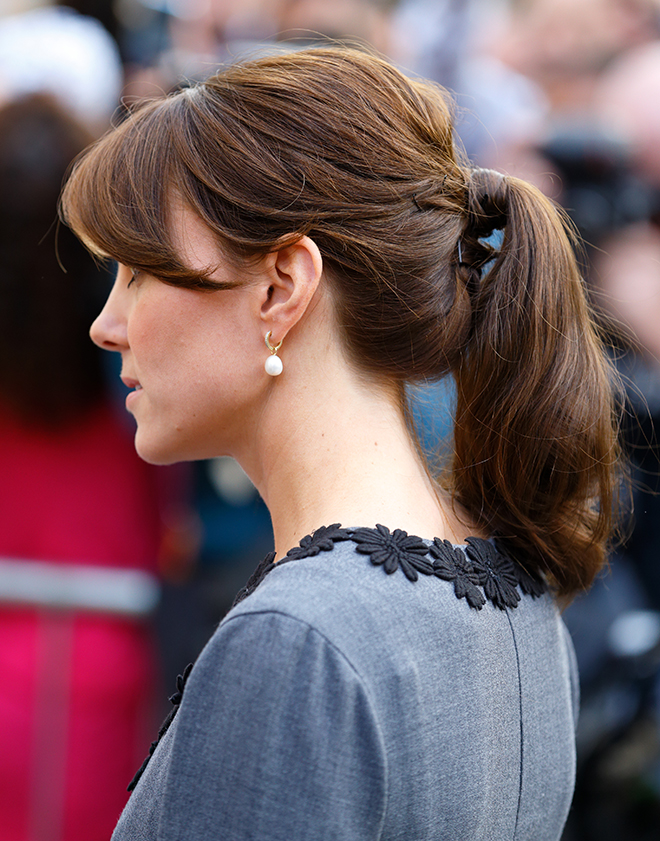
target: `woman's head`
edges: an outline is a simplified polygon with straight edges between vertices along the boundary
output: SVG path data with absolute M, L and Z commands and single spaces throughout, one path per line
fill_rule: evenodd
M 587 586 L 600 566 L 611 527 L 618 454 L 611 373 L 593 325 L 570 241 L 555 207 L 539 191 L 519 180 L 465 166 L 455 150 L 450 109 L 445 95 L 434 86 L 411 80 L 382 60 L 354 50 L 317 49 L 234 65 L 203 84 L 141 107 L 81 160 L 64 190 L 63 218 L 96 250 L 185 292 L 229 288 L 249 310 L 257 275 L 263 280 L 291 250 L 302 257 L 302 276 L 322 278 L 324 310 L 331 301 L 333 332 L 354 370 L 388 386 L 453 373 L 457 397 L 453 464 L 448 480 L 455 498 L 484 531 L 498 535 L 535 569 L 545 570 L 562 594 Z M 201 222 L 218 246 L 218 263 L 192 265 L 177 243 L 175 217 L 181 208 Z M 504 230 L 497 253 L 486 241 L 495 228 Z M 253 381 L 254 406 L 265 392 Z M 239 387 L 236 398 L 246 407 L 245 390 Z M 276 343 L 287 333 L 272 334 Z
M 202 84 L 143 106 L 85 157 L 64 192 L 64 216 L 74 229 L 101 251 L 125 264 L 142 268 L 171 283 L 204 288 L 208 282 L 184 265 L 172 243 L 168 213 L 175 193 L 216 233 L 226 253 L 241 263 L 308 234 L 319 247 L 348 355 L 361 369 L 373 375 L 401 381 L 441 376 L 452 366 L 468 338 L 471 306 L 458 264 L 457 241 L 465 225 L 467 205 L 466 172 L 456 158 L 449 105 L 441 90 L 409 79 L 378 57 L 349 50 L 317 49 L 232 66 Z

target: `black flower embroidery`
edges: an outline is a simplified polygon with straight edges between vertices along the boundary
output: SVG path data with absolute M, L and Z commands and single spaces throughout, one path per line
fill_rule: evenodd
M 467 546 L 465 551 L 446 540 L 435 538 L 430 548 L 419 538 L 399 529 L 392 533 L 384 526 L 377 524 L 376 528 L 342 529 L 339 523 L 319 529 L 305 537 L 277 563 L 281 564 L 331 551 L 336 542 L 351 540 L 356 544 L 356 551 L 369 555 L 373 565 L 382 565 L 389 575 L 400 568 L 410 581 L 417 581 L 419 573 L 452 582 L 456 598 L 465 598 L 470 607 L 480 610 L 487 599 L 500 609 L 515 608 L 521 599 L 519 591 L 535 598 L 547 592 L 547 585 L 541 577 L 529 573 L 513 560 L 498 542 L 493 543 L 479 538 L 466 538 Z M 234 607 L 252 593 L 266 576 L 276 565 L 274 551 L 264 559 L 234 601 Z
M 193 667 L 192 663 L 187 665 L 182 674 L 177 676 L 176 683 L 176 692 L 171 696 L 169 698 L 170 703 L 174 706 L 174 710 L 170 711 L 170 716 L 172 719 L 182 701 L 185 686 Z
M 538 598 L 544 594 L 547 590 L 547 586 L 543 580 L 537 576 L 527 572 L 520 564 L 513 562 L 508 554 L 499 541 L 496 541 L 497 550 L 500 554 L 508 559 L 515 568 L 519 587 L 523 594 L 528 595 L 534 598 Z
M 521 597 L 517 589 L 518 579 L 518 567 L 514 565 L 510 558 L 499 553 L 493 544 L 483 539 L 470 537 L 466 539 L 467 547 L 466 551 L 468 558 L 472 561 L 474 569 L 479 577 L 479 583 L 483 588 L 487 599 L 500 609 L 515 608 Z
M 295 560 L 318 555 L 321 551 L 332 551 L 335 542 L 337 542 L 349 539 L 349 535 L 347 531 L 341 528 L 339 523 L 330 526 L 318 528 L 312 535 L 308 535 L 302 538 L 298 547 L 291 548 L 283 560 Z
M 194 664 L 188 664 L 185 669 L 182 675 L 177 676 L 176 684 L 177 690 L 169 699 L 173 707 L 161 726 L 156 740 L 152 742 L 147 756 L 127 787 L 127 791 L 132 792 L 143 774 L 149 762 L 159 743 L 169 728 L 178 710 L 182 700 L 185 686 Z
M 264 578 L 275 566 L 274 561 L 276 553 L 273 551 L 266 556 L 257 567 L 244 586 L 237 594 L 232 604 L 232 608 L 234 607 L 254 592 Z
M 480 579 L 471 562 L 462 550 L 453 546 L 450 541 L 435 538 L 429 549 L 429 553 L 433 559 L 433 574 L 444 580 L 453 582 L 455 595 L 459 598 L 465 598 L 470 607 L 480 610 L 486 601 L 479 587 Z
M 377 524 L 375 529 L 360 528 L 352 531 L 350 537 L 356 544 L 356 550 L 363 554 L 368 554 L 373 565 L 382 565 L 387 573 L 391 574 L 400 568 L 409 580 L 413 582 L 418 580 L 418 572 L 429 576 L 433 571 L 432 564 L 424 557 L 428 552 L 428 547 L 421 539 L 415 536 L 409 536 L 404 530 L 396 529 L 392 534 L 385 526 Z

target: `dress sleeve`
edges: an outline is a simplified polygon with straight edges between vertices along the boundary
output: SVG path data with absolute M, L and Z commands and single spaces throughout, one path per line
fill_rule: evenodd
M 386 809 L 386 757 L 380 729 L 366 686 L 347 660 L 325 637 L 305 623 L 284 614 L 265 612 L 241 614 L 225 621 L 202 654 L 188 680 L 173 737 L 159 837 L 165 841 L 193 838 L 197 841 L 301 841 L 333 839 L 369 841 L 380 837 Z

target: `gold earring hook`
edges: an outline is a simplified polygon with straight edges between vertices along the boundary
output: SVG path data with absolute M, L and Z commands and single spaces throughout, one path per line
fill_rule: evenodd
M 268 348 L 272 354 L 276 354 L 279 350 L 283 343 L 283 339 L 275 346 L 271 344 L 270 340 L 271 334 L 269 330 L 265 337 L 265 343 Z

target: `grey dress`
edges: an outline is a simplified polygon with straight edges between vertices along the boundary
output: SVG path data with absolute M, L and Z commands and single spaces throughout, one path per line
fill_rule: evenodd
M 301 542 L 285 561 L 261 567 L 262 582 L 227 615 L 203 651 L 189 676 L 178 712 L 147 765 L 116 828 L 112 841 L 248 841 L 340 841 L 463 841 L 555 841 L 559 839 L 572 797 L 575 764 L 576 672 L 571 644 L 550 594 L 486 541 L 473 541 L 466 552 L 436 540 L 435 544 L 385 529 L 344 531 L 332 526 Z

